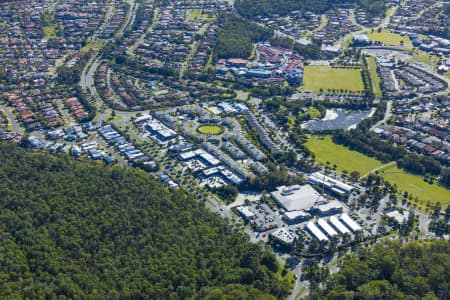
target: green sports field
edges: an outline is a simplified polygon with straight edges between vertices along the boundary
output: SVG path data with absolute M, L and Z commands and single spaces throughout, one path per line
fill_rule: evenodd
M 445 208 L 450 202 L 450 191 L 440 186 L 436 183 L 430 184 L 424 181 L 422 177 L 407 173 L 400 169 L 395 166 L 391 166 L 383 171 L 384 177 L 386 180 L 394 184 L 395 183 L 400 191 L 407 191 L 415 197 L 418 197 L 421 201 L 440 202 Z
M 379 32 L 375 30 L 376 31 L 370 32 L 368 34 L 369 39 L 373 42 L 379 42 L 385 45 L 394 46 L 401 46 L 403 40 L 403 46 L 412 46 L 412 43 L 410 39 L 406 36 L 402 36 L 399 34 L 392 33 L 388 31 L 383 31 Z
M 336 90 L 336 92 L 347 91 L 355 92 L 364 90 L 364 87 L 361 75 L 361 69 L 354 69 L 334 68 L 327 66 L 306 66 L 304 70 L 304 90 L 310 90 L 314 92 L 327 92 L 330 90 Z
M 423 208 L 425 201 L 440 202 L 445 208 L 450 202 L 450 191 L 436 184 L 430 184 L 424 181 L 422 177 L 411 174 L 397 168 L 395 162 L 385 164 L 375 159 L 355 151 L 350 150 L 343 146 L 335 144 L 331 139 L 331 136 L 326 136 L 323 138 L 316 136 L 311 136 L 305 146 L 316 155 L 316 161 L 325 164 L 328 160 L 330 167 L 336 164 L 339 172 L 346 170 L 349 172 L 354 171 L 358 171 L 362 176 L 366 175 L 372 171 L 379 170 L 386 180 L 392 184 L 396 184 L 400 192 L 406 191 L 419 199 Z
M 316 160 L 317 162 L 325 164 L 328 160 L 331 166 L 336 165 L 339 172 L 346 170 L 349 172 L 354 171 L 358 171 L 362 176 L 377 168 L 381 167 L 383 163 L 373 158 L 368 157 L 356 151 L 352 151 L 345 147 L 334 143 L 331 138 L 331 136 L 326 136 L 323 138 L 316 136 L 311 136 L 306 144 L 306 147 L 315 154 Z

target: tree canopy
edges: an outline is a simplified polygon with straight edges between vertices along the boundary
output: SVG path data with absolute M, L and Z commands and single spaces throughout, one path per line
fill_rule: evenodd
M 215 48 L 217 57 L 220 58 L 249 58 L 253 50 L 253 43 L 265 41 L 272 37 L 273 31 L 258 25 L 256 23 L 228 14 L 220 15 L 221 25 Z
M 235 5 L 237 12 L 241 15 L 250 18 L 258 16 L 286 15 L 290 12 L 299 10 L 302 11 L 312 11 L 318 13 L 322 13 L 327 10 L 335 8 L 339 4 L 352 2 L 361 6 L 370 15 L 383 14 L 386 8 L 385 4 L 385 0 L 370 1 L 366 0 L 355 0 L 351 1 L 347 0 L 301 0 L 303 1 L 295 0 L 236 0 Z
M 245 236 L 235 232 L 220 216 L 205 209 L 201 203 L 192 199 L 182 191 L 170 192 L 156 179 L 139 170 L 113 166 L 107 167 L 92 161 L 77 161 L 67 156 L 29 151 L 7 144 L 0 144 L 0 285 L 0 299 L 38 298 L 59 299 L 181 299 L 192 298 L 221 299 L 272 299 L 286 296 L 289 291 L 289 283 L 277 279 L 272 262 L 275 258 L 258 245 L 250 244 Z
M 325 289 L 317 289 L 311 294 L 310 299 L 448 299 L 450 283 L 450 243 L 446 241 L 428 241 L 426 242 L 414 242 L 407 244 L 402 244 L 395 242 L 384 245 L 379 244 L 371 248 L 362 250 L 356 255 L 345 259 L 343 266 L 339 272 L 326 279 L 324 283 Z

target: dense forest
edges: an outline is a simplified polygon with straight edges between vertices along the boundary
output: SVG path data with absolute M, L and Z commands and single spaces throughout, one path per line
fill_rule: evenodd
M 250 18 L 253 18 L 259 16 L 285 15 L 293 11 L 312 11 L 318 13 L 322 13 L 339 4 L 348 3 L 355 3 L 361 6 L 369 15 L 384 14 L 386 0 L 371 1 L 367 0 L 305 0 L 301 1 L 295 0 L 235 0 L 235 7 L 237 11 L 240 15 Z
M 285 297 L 289 291 L 289 283 L 275 273 L 279 267 L 273 255 L 257 245 L 248 243 L 244 235 L 237 233 L 219 216 L 210 212 L 183 192 L 171 192 L 162 186 L 159 181 L 136 169 L 127 169 L 117 166 L 106 167 L 91 161 L 76 161 L 67 156 L 29 151 L 9 144 L 0 144 L 0 266 L 0 299 L 24 299 L 176 299 L 197 298 L 214 299 L 272 299 Z
M 346 258 L 340 271 L 332 276 L 317 265 L 310 268 L 308 272 L 314 287 L 320 283 L 324 285 L 324 289 L 316 288 L 314 292 L 310 295 L 310 299 L 448 299 L 450 295 L 450 243 L 446 241 L 428 241 L 426 242 L 416 242 L 405 244 L 394 242 L 384 245 L 379 244 L 374 247 L 362 250 L 356 255 Z
M 221 24 L 215 48 L 217 57 L 220 58 L 249 58 L 252 53 L 254 43 L 265 41 L 272 37 L 273 31 L 258 25 L 248 20 L 243 19 L 229 14 L 220 16 L 220 22 Z

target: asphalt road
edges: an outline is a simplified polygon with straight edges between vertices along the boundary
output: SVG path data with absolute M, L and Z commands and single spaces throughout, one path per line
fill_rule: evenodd
M 386 110 L 383 119 L 378 122 L 371 127 L 370 130 L 370 131 L 374 131 L 373 130 L 381 125 L 386 123 L 392 115 L 392 107 L 393 103 L 391 100 L 386 102 Z
M 13 128 L 13 132 L 16 133 L 20 134 L 24 133 L 24 131 L 17 121 L 14 115 L 5 105 L 1 104 L 0 105 L 0 109 L 5 112 L 9 122 L 9 124 L 11 124 Z

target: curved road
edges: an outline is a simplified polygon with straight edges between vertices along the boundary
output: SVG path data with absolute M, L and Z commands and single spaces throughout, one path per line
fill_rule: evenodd
M 20 126 L 16 119 L 14 115 L 5 105 L 1 104 L 0 105 L 0 109 L 5 112 L 6 115 L 8 119 L 9 124 L 11 124 L 13 128 L 13 131 L 14 133 L 23 134 L 24 132 L 23 128 Z

